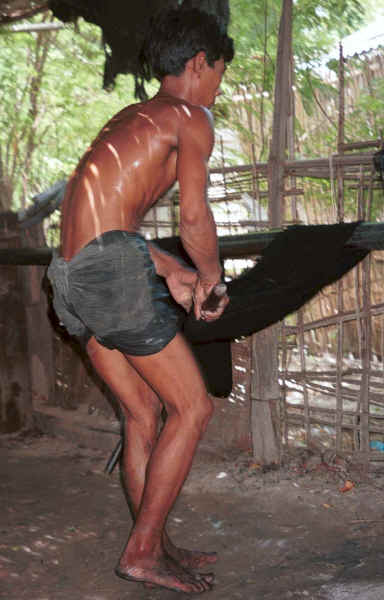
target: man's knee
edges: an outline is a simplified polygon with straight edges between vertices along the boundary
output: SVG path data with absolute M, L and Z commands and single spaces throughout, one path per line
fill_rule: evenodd
M 128 404 L 120 401 L 121 408 L 124 416 L 125 425 L 129 427 L 133 424 L 143 430 L 143 434 L 146 430 L 151 433 L 155 429 L 157 429 L 161 413 L 161 405 L 157 398 L 150 399 L 141 397 L 138 402 L 133 404 L 132 402 Z
M 196 426 L 203 434 L 212 416 L 214 410 L 214 406 L 212 401 L 210 397 L 206 394 L 196 399 L 193 405 L 193 408 L 189 415 L 192 419 L 195 426 Z

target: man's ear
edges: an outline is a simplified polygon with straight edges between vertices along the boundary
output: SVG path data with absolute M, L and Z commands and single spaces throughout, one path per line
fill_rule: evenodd
M 200 75 L 202 71 L 206 68 L 207 64 L 206 53 L 203 51 L 199 51 L 191 60 L 191 66 L 194 72 L 198 75 Z

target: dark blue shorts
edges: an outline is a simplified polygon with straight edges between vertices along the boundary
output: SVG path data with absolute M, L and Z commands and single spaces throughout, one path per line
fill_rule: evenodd
M 48 276 L 52 284 L 54 294 L 53 305 L 60 320 L 70 334 L 76 336 L 86 343 L 93 335 L 103 346 L 133 355 L 147 355 L 159 352 L 173 339 L 179 328 L 179 313 L 174 305 L 164 280 L 156 274 L 146 241 L 140 234 L 115 230 L 106 232 L 86 245 L 68 262 L 55 253 L 48 270 Z

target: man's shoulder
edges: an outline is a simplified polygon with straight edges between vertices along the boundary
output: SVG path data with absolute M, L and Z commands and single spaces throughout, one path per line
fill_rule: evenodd
M 213 135 L 213 118 L 211 112 L 203 106 L 194 104 L 184 99 L 171 96 L 157 96 L 145 102 L 130 106 L 130 113 L 135 123 L 142 118 L 144 123 L 157 128 L 158 133 L 168 138 L 169 135 L 174 136 L 174 144 L 177 146 L 178 142 L 191 140 L 198 137 L 209 145 L 212 143 Z
M 139 113 L 139 107 L 151 106 L 152 109 L 161 114 L 167 113 L 171 116 L 173 120 L 180 120 L 187 124 L 193 122 L 199 122 L 213 126 L 213 118 L 211 113 L 208 108 L 200 105 L 196 105 L 184 99 L 171 96 L 167 96 L 160 98 L 155 96 L 154 98 L 141 105 L 136 105 L 136 109 Z
M 213 120 L 212 114 L 209 109 L 201 105 L 196 105 L 184 100 L 179 99 L 177 105 L 181 110 L 181 115 L 184 120 L 190 120 L 199 121 L 203 123 L 207 123 L 212 126 Z
M 193 136 L 196 132 L 203 137 L 211 138 L 213 134 L 213 118 L 211 112 L 203 106 L 193 104 L 183 100 L 180 100 L 174 104 L 173 111 L 175 115 L 176 110 L 177 110 L 180 126 L 179 131 L 180 135 L 185 135 L 188 137 L 191 133 Z

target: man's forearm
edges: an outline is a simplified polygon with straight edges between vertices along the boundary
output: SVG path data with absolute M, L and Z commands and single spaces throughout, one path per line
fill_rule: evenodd
M 192 260 L 201 278 L 210 282 L 215 283 L 220 280 L 222 270 L 219 259 L 218 243 L 215 223 L 211 212 L 209 209 L 204 216 L 200 216 L 195 222 L 180 222 L 180 237 L 183 245 L 186 251 Z

